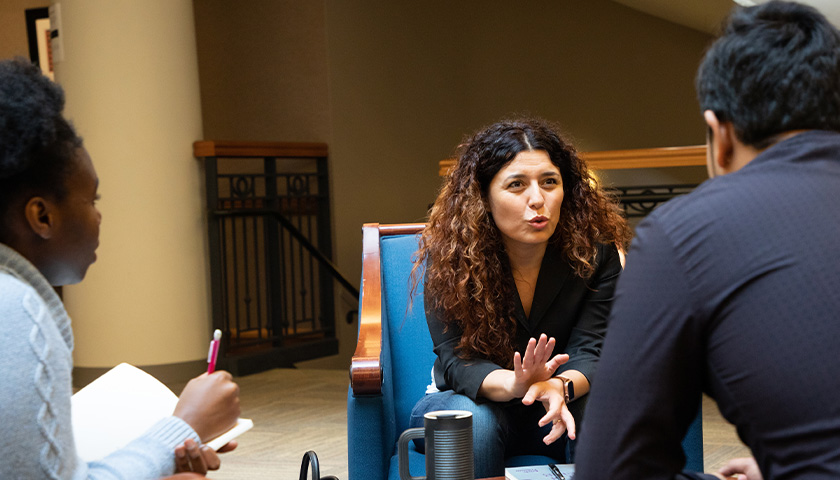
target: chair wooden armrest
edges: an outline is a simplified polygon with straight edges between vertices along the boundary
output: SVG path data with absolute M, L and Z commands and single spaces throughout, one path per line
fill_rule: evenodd
M 381 352 L 382 318 L 381 303 L 381 263 L 379 245 L 379 224 L 371 223 L 363 225 L 363 255 L 362 278 L 359 320 L 359 333 L 356 349 L 351 361 L 350 374 L 350 382 L 354 395 L 381 395 L 382 371 L 380 360 Z
M 382 377 L 381 355 L 382 341 L 382 306 L 380 237 L 386 235 L 416 234 L 424 228 L 426 224 L 404 224 L 382 225 L 375 223 L 363 224 L 363 264 L 359 320 L 360 324 L 357 345 L 351 361 L 350 374 L 350 382 L 354 395 L 381 395 Z

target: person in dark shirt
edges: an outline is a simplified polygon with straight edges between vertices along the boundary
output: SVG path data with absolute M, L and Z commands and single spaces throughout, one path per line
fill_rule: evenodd
M 596 368 L 614 290 L 621 266 L 618 246 L 625 246 L 630 232 L 615 203 L 606 197 L 574 150 L 547 123 L 538 120 L 520 119 L 497 123 L 477 133 L 461 147 L 459 158 L 431 211 L 428 227 L 424 230 L 415 270 L 415 282 L 425 270 L 424 294 L 427 320 L 437 357 L 428 394 L 414 407 L 410 425 L 419 426 L 428 411 L 456 409 L 473 411 L 475 477 L 504 476 L 505 457 L 526 454 L 550 456 L 560 462 L 571 461 L 566 451 L 568 437 L 572 439 Z M 552 356 L 555 345 L 564 355 Z
M 739 479 L 840 479 L 840 258 L 835 254 L 840 225 L 840 33 L 816 9 L 793 3 L 775 1 L 733 11 L 722 36 L 711 46 L 699 68 L 696 87 L 707 130 L 709 180 L 688 195 L 674 199 L 656 210 L 638 226 L 626 269 L 619 282 L 601 360 L 598 383 L 593 386 L 577 453 L 576 480 L 721 478 L 737 475 Z M 737 460 L 716 474 L 681 471 L 685 462 L 679 443 L 695 414 L 704 391 L 716 401 L 723 416 L 736 426 L 739 437 L 751 450 L 755 459 Z

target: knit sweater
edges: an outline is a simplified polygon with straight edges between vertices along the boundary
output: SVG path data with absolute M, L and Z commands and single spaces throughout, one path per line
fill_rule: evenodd
M 59 298 L 47 281 L 31 263 L 7 245 L 0 245 L 0 373 L 0 479 L 152 479 L 172 474 L 174 469 L 174 448 L 189 438 L 199 441 L 198 436 L 188 424 L 174 416 L 163 419 L 139 438 L 101 460 L 85 463 L 77 455 L 72 428 L 71 414 L 73 337 L 69 318 Z

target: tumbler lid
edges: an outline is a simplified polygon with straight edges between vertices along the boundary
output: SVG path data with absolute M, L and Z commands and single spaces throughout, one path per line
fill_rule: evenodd
M 426 413 L 423 417 L 431 420 L 440 419 L 458 419 L 467 418 L 472 416 L 472 412 L 463 410 L 439 410 Z

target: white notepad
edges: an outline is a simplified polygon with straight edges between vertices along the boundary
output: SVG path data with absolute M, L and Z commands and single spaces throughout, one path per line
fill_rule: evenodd
M 144 433 L 159 420 L 172 414 L 179 398 L 161 382 L 142 370 L 123 362 L 107 372 L 76 393 L 72 398 L 72 421 L 78 455 L 86 462 L 100 459 L 121 448 Z M 236 425 L 229 431 L 205 444 L 216 450 L 253 427 L 253 422 L 249 419 L 239 419 Z
M 535 465 L 531 466 L 511 467 L 505 468 L 505 476 L 506 480 L 558 480 L 559 476 L 552 472 L 551 468 L 547 465 Z M 571 480 L 574 475 L 574 464 L 555 464 L 557 469 L 566 480 Z

